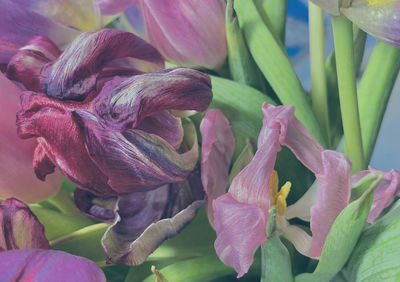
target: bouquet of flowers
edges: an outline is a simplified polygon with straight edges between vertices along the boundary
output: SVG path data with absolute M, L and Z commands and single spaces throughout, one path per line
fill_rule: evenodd
M 395 169 L 388 171 L 370 165 L 380 127 L 400 68 L 400 4 L 398 0 L 317 0 L 289 2 L 285 0 L 48 0 L 20 1 L 0 0 L 0 215 L 0 281 L 297 281 L 400 281 L 400 172 Z M 296 71 L 296 53 L 309 53 L 311 87 L 309 91 Z M 307 12 L 309 31 L 298 29 L 299 21 L 287 16 L 300 7 Z M 364 54 L 367 37 L 375 38 L 372 54 Z M 325 32 L 327 23 L 332 26 L 333 39 Z M 333 51 L 327 52 L 326 45 L 333 40 Z

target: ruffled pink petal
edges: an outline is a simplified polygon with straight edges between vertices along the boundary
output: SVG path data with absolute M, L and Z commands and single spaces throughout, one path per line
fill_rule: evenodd
M 265 126 L 273 128 L 278 128 L 280 132 L 279 139 L 280 144 L 288 147 L 305 166 L 315 173 L 318 173 L 322 165 L 321 158 L 322 147 L 294 115 L 294 106 L 279 106 L 277 107 L 264 103 L 263 107 L 263 111 L 265 118 Z
M 373 202 L 367 221 L 367 222 L 372 223 L 376 220 L 383 210 L 385 208 L 389 206 L 400 193 L 400 172 L 393 169 L 390 171 L 383 171 L 374 169 L 370 167 L 369 170 L 372 171 L 378 171 L 383 172 L 384 176 L 384 180 L 379 184 L 375 191 Z
M 107 127 L 117 130 L 129 128 L 135 128 L 144 118 L 165 110 L 191 110 L 202 111 L 206 110 L 212 99 L 211 84 L 209 76 L 198 71 L 185 68 L 172 68 L 153 73 L 134 76 L 128 79 L 122 79 L 117 77 L 113 80 L 106 83 L 102 90 L 94 101 L 94 111 L 101 121 L 105 123 Z
M 44 227 L 30 210 L 28 206 L 22 202 L 13 198 L 9 198 L 0 203 L 0 252 L 15 249 L 28 249 L 32 248 L 45 249 L 49 249 L 50 247 L 49 243 L 44 234 Z
M 137 1 L 138 0 L 95 0 L 96 4 L 102 14 L 109 15 L 116 14 L 122 12 Z
M 228 176 L 230 164 L 235 146 L 235 141 L 227 119 L 219 110 L 214 109 L 207 112 L 200 125 L 200 131 L 202 135 L 202 146 L 201 177 L 203 186 L 208 198 L 207 207 L 207 212 L 210 223 L 214 226 L 214 220 L 212 204 L 213 200 L 225 193 L 228 180 Z
M 351 192 L 351 163 L 347 157 L 341 153 L 327 150 L 322 152 L 322 167 L 320 171 L 316 176 L 319 183 L 319 187 L 317 193 L 317 201 L 315 205 L 311 207 L 311 218 L 310 223 L 312 234 L 312 243 L 308 255 L 311 257 L 320 257 L 326 238 L 333 223 L 342 210 L 348 205 Z
M 113 29 L 104 29 L 97 32 L 86 32 L 77 37 L 71 44 L 54 63 L 46 65 L 42 70 L 43 79 L 41 81 L 41 85 L 42 89 L 48 96 L 65 100 L 83 100 L 95 89 L 98 77 L 103 75 L 101 70 L 114 60 L 129 57 L 146 61 L 163 68 L 163 59 L 156 49 L 138 37 L 129 32 Z M 126 74 L 126 68 L 121 68 L 121 74 Z M 113 70 L 112 74 L 117 75 L 118 71 Z
M 63 282 L 75 281 L 96 282 L 105 282 L 106 279 L 101 269 L 93 262 L 85 258 L 71 255 L 62 251 L 35 249 L 27 249 L 23 250 L 13 250 L 0 253 L 0 267 L 1 279 L 4 281 L 33 281 L 50 282 L 54 281 Z
M 259 245 L 263 242 L 267 240 L 265 233 L 266 222 L 267 220 L 265 211 L 255 205 L 241 203 L 234 199 L 230 193 L 228 193 L 216 199 L 213 203 L 215 228 L 217 233 L 217 238 L 214 245 L 218 256 L 224 263 L 234 268 L 238 274 L 238 278 L 244 275 L 252 265 L 254 253 Z
M 200 66 L 212 69 L 220 65 L 224 62 L 227 52 L 225 29 L 225 2 L 220 0 L 205 0 L 201 1 L 191 0 L 180 1 L 170 0 L 159 1 L 149 0 L 143 0 L 138 2 L 145 24 L 147 38 L 163 55 L 166 59 L 176 63 L 191 67 Z
M 7 76 L 11 79 L 22 83 L 26 89 L 39 92 L 40 90 L 40 78 L 41 70 L 44 65 L 57 59 L 61 53 L 58 47 L 49 39 L 43 36 L 37 36 L 21 47 L 17 54 L 11 58 L 7 68 Z
M 0 73 L 0 98 L 2 102 L 0 104 L 0 197 L 5 198 L 14 197 L 29 203 L 38 202 L 44 200 L 57 192 L 61 184 L 62 176 L 58 173 L 54 174 L 44 182 L 37 179 L 32 168 L 32 163 L 34 151 L 37 144 L 36 140 L 21 140 L 17 135 L 15 122 L 16 114 L 20 107 L 19 97 L 22 91 L 19 88 Z

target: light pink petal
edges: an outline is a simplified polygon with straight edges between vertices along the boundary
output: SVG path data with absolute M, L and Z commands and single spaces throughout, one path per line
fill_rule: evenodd
M 31 281 L 50 282 L 54 281 L 61 282 L 79 281 L 92 282 L 105 282 L 106 280 L 103 272 L 95 263 L 85 258 L 71 255 L 67 253 L 60 251 L 36 249 L 27 249 L 23 250 L 13 250 L 0 253 L 0 272 L 2 281 Z
M 234 268 L 238 274 L 238 278 L 246 274 L 253 262 L 254 252 L 261 243 L 267 240 L 265 233 L 266 222 L 267 220 L 265 212 L 257 206 L 238 202 L 228 193 L 214 200 L 213 204 L 215 221 L 214 221 L 217 234 L 217 238 L 214 245 L 218 256 L 224 263 Z
M 157 48 L 167 60 L 187 66 L 200 66 L 210 68 L 214 68 L 221 65 L 224 61 L 227 54 L 226 38 L 225 31 L 225 2 L 221 0 L 186 0 L 182 1 L 170 0 L 156 1 L 158 0 L 144 0 L 139 2 L 139 6 L 145 23 L 146 33 L 149 42 Z
M 225 193 L 228 180 L 228 176 L 230 164 L 234 150 L 235 145 L 235 141 L 227 119 L 219 110 L 214 109 L 207 112 L 200 125 L 200 131 L 202 135 L 202 150 L 201 173 L 201 177 L 203 186 L 208 198 L 207 207 L 207 212 L 210 223 L 214 226 L 212 203 L 213 200 Z
M 329 231 L 336 218 L 344 208 L 348 205 L 351 192 L 351 163 L 347 157 L 341 153 L 327 150 L 322 152 L 322 168 L 316 176 L 319 183 L 319 188 L 317 192 L 317 202 L 311 209 L 311 219 L 310 223 L 312 234 L 312 241 L 309 253 L 309 257 L 318 257 L 321 255 L 322 249 Z
M 276 107 L 265 103 L 263 106 L 263 112 L 266 119 L 266 126 L 273 128 L 279 128 L 280 132 L 279 140 L 280 144 L 289 147 L 290 149 L 302 163 L 314 173 L 318 173 L 321 167 L 321 153 L 323 149 L 322 147 L 294 115 L 294 106 L 280 106 Z
M 44 228 L 37 218 L 30 210 L 28 206 L 22 202 L 13 198 L 9 198 L 0 203 L 0 252 L 15 249 L 27 249 L 34 248 L 49 249 L 50 247 L 49 243 L 44 234 Z
M 385 208 L 389 206 L 400 192 L 400 172 L 393 169 L 390 171 L 385 171 L 377 170 L 372 168 L 368 168 L 372 171 L 380 171 L 384 173 L 384 179 L 378 186 L 375 192 L 373 203 L 368 217 L 367 222 L 372 223 L 376 220 L 383 210 Z
M 285 215 L 286 219 L 299 218 L 305 221 L 310 221 L 310 209 L 317 201 L 317 193 L 319 186 L 317 179 L 312 185 L 300 199 L 295 203 L 294 204 L 287 207 L 286 213 Z
M 312 238 L 306 231 L 301 228 L 300 227 L 288 224 L 289 225 L 285 225 L 282 229 L 283 233 L 283 236 L 287 239 L 292 242 L 298 252 L 306 256 L 310 248 L 312 240 Z
M 41 201 L 55 194 L 58 190 L 60 186 L 62 178 L 59 173 L 49 176 L 44 183 L 36 178 L 32 165 L 34 151 L 37 144 L 36 140 L 21 140 L 17 135 L 15 120 L 16 120 L 16 114 L 20 107 L 20 101 L 19 97 L 22 91 L 14 84 L 6 78 L 0 72 L 0 97 L 1 101 L 0 106 L 0 197 L 5 198 L 14 197 L 29 203 Z
M 102 14 L 109 15 L 116 14 L 124 11 L 125 10 L 134 3 L 137 1 L 135 0 L 95 0 L 96 4 Z

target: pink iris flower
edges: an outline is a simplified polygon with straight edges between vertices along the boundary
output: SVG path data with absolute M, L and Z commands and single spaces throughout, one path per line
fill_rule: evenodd
M 270 208 L 275 206 L 277 210 L 276 225 L 283 237 L 291 241 L 297 250 L 304 255 L 314 258 L 319 258 L 329 231 L 336 218 L 345 207 L 349 204 L 352 185 L 374 169 L 364 171 L 352 176 L 351 171 L 351 163 L 345 155 L 341 153 L 324 149 L 295 117 L 293 106 L 275 106 L 264 104 L 262 109 L 264 114 L 263 125 L 258 138 L 258 148 L 252 160 L 233 180 L 228 192 L 213 201 L 213 221 L 217 235 L 215 246 L 217 254 L 224 263 L 234 268 L 240 277 L 246 273 L 252 264 L 254 252 L 260 244 L 267 240 L 266 229 Z M 281 146 L 287 146 L 301 162 L 316 175 L 316 181 L 304 195 L 293 205 L 286 207 L 286 198 L 290 190 L 291 182 L 286 182 L 278 193 L 278 177 L 274 169 L 277 153 L 281 150 Z M 400 175 L 398 171 L 384 172 L 384 179 L 376 190 L 373 204 L 367 222 L 372 222 L 377 218 L 384 208 L 389 205 L 400 191 Z M 210 182 L 204 180 L 209 178 L 213 179 L 213 174 L 204 169 L 203 181 L 206 191 L 224 190 L 226 183 Z M 289 220 L 296 217 L 309 222 L 312 236 L 299 227 L 291 224 Z M 209 126 L 203 129 L 203 139 L 207 139 L 209 135 L 215 135 L 215 128 Z M 202 165 L 206 167 L 212 167 L 215 171 L 227 169 L 222 166 L 215 166 L 216 162 L 211 160 Z

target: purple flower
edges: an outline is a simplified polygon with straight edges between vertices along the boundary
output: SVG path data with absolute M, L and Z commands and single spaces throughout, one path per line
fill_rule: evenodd
M 37 0 L 33 1 L 13 0 L 0 0 L 0 5 L 2 8 L 2 15 L 0 19 L 0 64 L 4 63 L 8 63 L 9 59 L 17 52 L 20 47 L 24 45 L 34 36 L 43 35 L 49 37 L 58 47 L 64 47 L 77 37 L 81 32 L 97 30 L 108 24 L 115 17 L 106 17 L 101 15 L 97 7 L 93 1 L 65 0 Z
M 142 18 L 145 32 L 144 38 L 158 49 L 163 56 L 168 60 L 174 63 L 186 66 L 195 67 L 203 67 L 211 69 L 217 68 L 223 64 L 227 55 L 227 50 L 225 30 L 225 1 L 219 0 L 205 0 L 201 1 L 191 0 L 180 0 L 182 1 L 168 0 L 161 1 L 153 0 L 124 0 L 120 1 L 98 0 L 97 4 L 103 14 L 111 14 L 123 11 L 128 8 L 131 4 L 135 4 L 125 13 L 128 19 L 135 28 L 138 16 Z M 132 13 L 132 9 L 134 11 L 138 10 L 140 14 Z
M 311 0 L 317 5 L 324 9 L 329 13 L 336 16 L 340 15 L 342 13 L 344 15 L 355 24 L 368 33 L 376 37 L 376 38 L 394 46 L 399 47 L 400 45 L 400 20 L 398 17 L 400 10 L 400 1 L 392 0 L 394 1 L 364 0 L 343 1 L 335 0 Z
M 49 250 L 50 246 L 44 234 L 44 228 L 37 219 L 26 204 L 15 199 L 9 198 L 0 203 L 0 272 L 2 281 L 99 281 L 106 281 L 103 273 L 99 267 L 93 262 L 87 259 L 75 256 L 59 251 Z
M 1 100 L 0 109 L 0 198 L 14 197 L 29 203 L 39 202 L 53 196 L 58 190 L 61 184 L 62 176 L 58 172 L 48 178 L 46 182 L 38 180 L 32 170 L 32 155 L 38 143 L 34 140 L 23 141 L 17 135 L 15 125 L 15 115 L 19 108 L 19 96 L 22 90 L 10 81 L 0 72 L 0 96 Z
M 269 218 L 269 209 L 274 206 L 277 208 L 276 225 L 282 236 L 291 241 L 299 252 L 310 257 L 318 258 L 321 254 L 326 237 L 334 221 L 339 214 L 349 203 L 352 182 L 359 180 L 369 172 L 362 172 L 353 176 L 351 174 L 351 163 L 345 155 L 334 151 L 324 150 L 321 146 L 295 117 L 293 106 L 283 106 L 275 107 L 264 103 L 263 108 L 264 118 L 258 141 L 258 149 L 253 159 L 233 180 L 228 192 L 218 198 L 213 202 L 214 214 L 214 223 L 217 234 L 215 246 L 218 255 L 223 262 L 235 268 L 239 277 L 247 272 L 253 261 L 254 252 L 261 243 L 267 241 L 266 224 Z M 317 179 L 314 185 L 294 205 L 286 207 L 286 199 L 291 187 L 291 182 L 285 183 L 278 193 L 278 176 L 274 168 L 277 152 L 281 150 L 282 145 L 288 147 L 302 163 L 314 173 Z M 388 182 L 382 182 L 376 192 L 373 207 L 369 216 L 382 212 L 382 206 L 387 206 L 399 192 L 399 174 L 392 172 L 386 178 Z M 310 221 L 312 236 L 299 227 L 290 224 L 288 220 L 297 217 L 305 221 Z
M 193 169 L 197 161 L 197 142 L 191 142 L 190 147 L 182 148 L 184 132 L 180 119 L 172 115 L 186 110 L 203 111 L 208 107 L 212 97 L 210 81 L 207 76 L 197 71 L 182 68 L 170 69 L 148 74 L 142 73 L 143 63 L 137 64 L 137 59 L 148 61 L 147 65 L 162 66 L 162 58 L 155 49 L 132 34 L 115 30 L 105 30 L 95 33 L 85 33 L 80 36 L 55 60 L 46 63 L 47 59 L 39 60 L 40 67 L 31 68 L 29 57 L 34 55 L 23 48 L 11 61 L 8 67 L 9 74 L 18 74 L 13 76 L 27 87 L 44 93 L 25 91 L 21 97 L 22 110 L 17 115 L 18 135 L 23 138 L 36 137 L 39 143 L 34 155 L 34 170 L 41 180 L 56 167 L 80 188 L 100 196 L 109 196 L 153 189 L 170 183 L 183 181 Z M 44 51 L 39 50 L 43 58 L 48 58 L 47 54 L 54 49 L 46 49 L 51 44 L 42 44 Z M 36 82 L 32 83 L 32 77 L 23 74 L 36 72 Z M 128 57 L 136 59 L 131 62 Z

